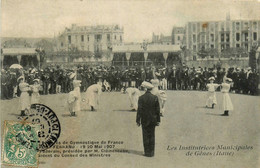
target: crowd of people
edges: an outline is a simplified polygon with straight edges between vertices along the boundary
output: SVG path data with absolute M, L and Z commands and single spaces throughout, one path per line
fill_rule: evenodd
M 191 67 L 183 66 L 178 68 L 174 65 L 168 68 L 163 67 L 155 68 L 154 66 L 144 67 L 146 68 L 138 67 L 121 68 L 112 66 L 90 66 L 82 65 L 72 68 L 65 68 L 55 65 L 51 65 L 42 69 L 36 68 L 10 69 L 1 69 L 1 99 L 11 99 L 20 96 L 21 92 L 19 88 L 17 79 L 21 76 L 24 76 L 25 80 L 29 85 L 33 85 L 35 79 L 39 80 L 40 87 L 39 92 L 42 95 L 62 93 L 68 93 L 73 90 L 73 80 L 81 80 L 80 92 L 85 92 L 90 85 L 99 83 L 105 87 L 107 92 L 114 91 L 120 91 L 123 89 L 130 87 L 140 88 L 142 81 L 150 81 L 156 77 L 159 81 L 159 89 L 166 90 L 198 90 L 205 91 L 207 90 L 206 86 L 210 77 L 214 77 L 217 84 L 221 84 L 225 75 L 233 80 L 233 83 L 230 90 L 231 92 L 255 95 L 259 94 L 258 93 L 259 73 L 249 67 L 245 69 L 235 68 L 232 67 L 228 69 L 222 68 L 211 68 Z
M 76 117 L 80 115 L 80 111 L 85 110 L 82 104 L 89 106 L 92 112 L 98 110 L 99 102 L 99 97 L 103 91 L 120 91 L 128 94 L 132 111 L 137 111 L 136 118 L 137 127 L 142 125 L 143 143 L 145 156 L 150 157 L 154 157 L 155 135 L 155 127 L 160 125 L 160 117 L 163 117 L 165 113 L 165 104 L 168 96 L 164 90 L 196 90 L 207 91 L 206 108 L 213 108 L 217 103 L 216 92 L 217 88 L 222 94 L 222 108 L 224 113 L 220 116 L 229 116 L 229 112 L 234 110 L 233 104 L 229 95 L 229 92 L 257 95 L 259 78 L 259 74 L 249 68 L 245 69 L 233 68 L 225 69 L 218 68 L 214 69 L 210 68 L 190 68 L 186 66 L 178 68 L 174 65 L 170 68 L 156 68 L 153 66 L 145 68 L 130 68 L 122 69 L 112 66 L 79 66 L 76 68 L 65 68 L 58 66 L 50 66 L 43 69 L 32 68 L 1 70 L 1 99 L 10 99 L 15 97 L 19 97 L 21 116 L 26 116 L 30 109 L 31 104 L 40 103 L 39 97 L 41 93 L 45 95 L 50 94 L 67 93 L 67 106 L 71 117 Z M 144 89 L 145 93 L 141 95 L 140 90 Z M 82 98 L 80 92 L 85 92 Z

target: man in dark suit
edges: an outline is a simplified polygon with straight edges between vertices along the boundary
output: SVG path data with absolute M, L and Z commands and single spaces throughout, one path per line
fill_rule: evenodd
M 144 150 L 144 155 L 148 157 L 152 157 L 154 156 L 155 142 L 155 126 L 159 126 L 160 118 L 160 108 L 158 98 L 150 92 L 153 87 L 152 83 L 147 82 L 143 82 L 141 85 L 147 89 L 146 93 L 139 97 L 138 103 L 138 107 L 136 119 L 136 122 L 138 126 L 142 125 L 143 140 Z

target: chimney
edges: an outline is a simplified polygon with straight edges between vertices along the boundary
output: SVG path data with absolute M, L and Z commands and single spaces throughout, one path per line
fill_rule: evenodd
M 76 24 L 72 24 L 72 29 L 75 29 L 76 28 Z
M 226 21 L 230 21 L 230 11 L 226 13 Z

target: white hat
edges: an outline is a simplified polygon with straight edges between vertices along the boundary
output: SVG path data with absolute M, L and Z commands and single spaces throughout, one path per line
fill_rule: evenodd
M 31 73 L 35 73 L 36 71 L 36 69 L 32 69 L 31 72 Z
M 145 81 L 143 82 L 142 82 L 141 86 L 147 88 L 148 89 L 152 89 L 154 86 L 150 83 Z
M 38 79 L 34 79 L 33 82 L 37 81 L 39 83 L 40 80 Z
M 21 80 L 22 78 L 24 80 L 25 79 L 24 76 L 19 76 L 21 77 L 18 77 L 17 81 Z
M 155 73 L 156 76 L 161 76 L 160 73 L 156 72 Z
M 70 74 L 69 78 L 72 79 L 76 76 L 76 73 L 71 73 L 73 74 Z
M 208 79 L 209 81 L 212 80 L 214 81 L 215 79 L 213 76 Z
M 75 87 L 79 87 L 81 83 L 81 81 L 79 80 L 73 80 L 73 86 Z
M 225 80 L 229 82 L 230 82 L 234 81 L 230 78 L 226 78 Z
M 19 84 L 19 88 L 22 92 L 23 90 L 23 89 L 28 87 L 30 85 L 27 83 L 21 83 Z

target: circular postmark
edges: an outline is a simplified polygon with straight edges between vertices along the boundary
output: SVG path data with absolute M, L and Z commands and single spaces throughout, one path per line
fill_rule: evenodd
M 25 147 L 29 149 L 33 149 L 31 148 L 37 149 L 38 145 L 37 146 L 38 141 L 36 140 L 36 136 L 38 140 L 37 133 L 37 132 L 33 130 L 31 125 L 22 123 L 22 128 L 21 126 L 20 130 L 15 132 L 16 133 L 15 136 L 16 141 Z M 17 129 L 18 126 L 15 125 L 14 128 L 14 130 Z M 37 130 L 39 130 L 38 128 Z
M 38 145 L 38 150 L 41 151 L 45 150 L 53 146 L 57 141 L 60 135 L 61 129 L 59 120 L 57 116 L 48 106 L 41 104 L 32 104 L 31 107 L 29 115 L 25 116 L 23 119 L 24 121 L 29 122 L 35 124 L 39 124 L 40 126 L 40 131 L 38 132 L 39 142 L 38 140 L 39 147 Z

